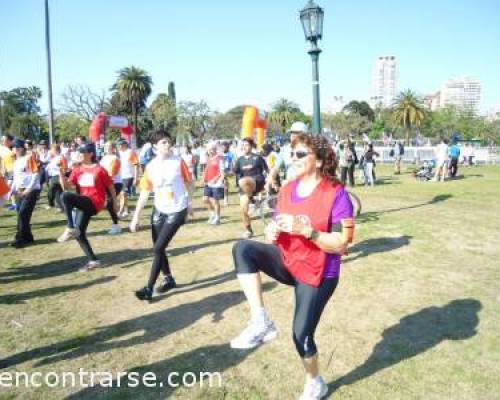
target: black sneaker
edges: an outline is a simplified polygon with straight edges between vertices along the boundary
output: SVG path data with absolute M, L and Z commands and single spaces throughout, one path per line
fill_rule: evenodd
M 11 243 L 10 242 L 10 246 L 16 248 L 23 248 L 30 245 L 34 243 L 34 240 L 17 240 Z
M 166 276 L 163 283 L 158 287 L 156 289 L 157 292 L 160 293 L 165 293 L 172 289 L 173 289 L 177 286 L 176 283 L 175 279 L 171 276 Z
M 152 298 L 152 289 L 149 288 L 149 287 L 145 287 L 135 292 L 135 296 L 140 300 L 151 300 Z

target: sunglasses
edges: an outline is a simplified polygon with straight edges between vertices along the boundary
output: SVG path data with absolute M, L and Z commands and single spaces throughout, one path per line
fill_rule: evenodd
M 297 157 L 295 158 L 300 159 L 304 158 L 310 154 L 312 154 L 311 152 L 305 151 L 292 151 L 290 154 L 291 158 Z

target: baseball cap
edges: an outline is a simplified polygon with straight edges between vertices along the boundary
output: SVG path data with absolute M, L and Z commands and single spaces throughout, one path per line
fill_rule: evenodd
M 13 147 L 14 148 L 24 148 L 25 146 L 25 141 L 21 139 L 17 138 L 14 140 Z
M 307 126 L 304 122 L 300 121 L 297 121 L 293 123 L 288 131 L 289 133 L 294 132 L 301 132 L 305 133 L 308 131 L 308 127 Z
M 82 145 L 78 148 L 78 152 L 81 153 L 94 153 L 94 155 L 96 151 L 95 146 L 93 143 L 87 143 Z

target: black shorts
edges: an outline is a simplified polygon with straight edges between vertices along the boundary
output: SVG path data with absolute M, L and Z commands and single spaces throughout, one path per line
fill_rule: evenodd
M 218 200 L 220 200 L 224 198 L 224 189 L 223 187 L 219 188 L 216 188 L 210 187 L 206 185 L 204 189 L 204 196 Z
M 132 189 L 134 178 L 124 178 L 123 180 L 122 178 L 123 184 L 123 188 L 124 192 L 128 194 L 129 196 L 132 195 Z
M 122 191 L 123 185 L 122 183 L 114 183 L 115 194 L 117 195 Z

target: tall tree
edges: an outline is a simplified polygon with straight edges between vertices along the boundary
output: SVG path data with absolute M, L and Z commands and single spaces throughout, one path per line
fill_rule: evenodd
M 93 92 L 88 86 L 82 85 L 68 85 L 63 92 L 61 96 L 62 100 L 62 104 L 61 107 L 64 112 L 75 114 L 87 121 L 91 122 L 97 113 L 104 111 L 104 109 L 106 98 L 104 91 L 100 93 Z
M 177 109 L 178 111 L 178 127 L 177 131 L 178 139 L 182 141 L 186 140 L 190 141 L 195 138 L 202 141 L 210 126 L 212 112 L 208 105 L 205 101 L 202 100 L 198 102 L 187 101 L 180 103 Z
M 134 126 L 138 133 L 138 113 L 145 109 L 147 99 L 151 93 L 153 84 L 152 79 L 145 70 L 133 66 L 124 68 L 118 72 L 118 77 L 116 83 L 112 86 L 112 90 L 118 93 L 123 102 L 129 109 L 134 121 Z
M 168 98 L 175 106 L 176 102 L 176 96 L 175 83 L 173 82 L 169 82 L 168 87 Z
M 412 91 L 409 89 L 398 95 L 394 103 L 393 116 L 394 121 L 402 128 L 406 130 L 406 144 L 410 145 L 410 134 L 412 129 L 420 127 L 425 118 L 425 112 L 422 100 Z
M 154 128 L 160 128 L 164 130 L 172 136 L 174 131 L 177 124 L 177 111 L 175 103 L 170 96 L 164 93 L 159 93 L 156 98 L 152 103 L 150 107 Z
M 42 95 L 41 90 L 35 86 L 29 87 L 20 87 L 7 91 L 0 92 L 0 98 L 3 102 L 1 120 L 3 131 L 7 131 L 18 136 L 37 139 L 39 138 L 44 125 L 43 120 L 40 114 L 40 109 L 38 102 Z
M 286 132 L 287 129 L 294 121 L 296 114 L 300 113 L 301 111 L 298 105 L 292 101 L 284 98 L 281 98 L 273 104 L 271 111 L 268 118 L 271 125 L 273 125 L 282 133 Z
M 353 100 L 345 106 L 344 105 L 343 111 L 349 113 L 354 113 L 367 118 L 368 120 L 373 122 L 375 118 L 375 114 L 373 110 L 370 106 L 366 101 L 359 101 Z

